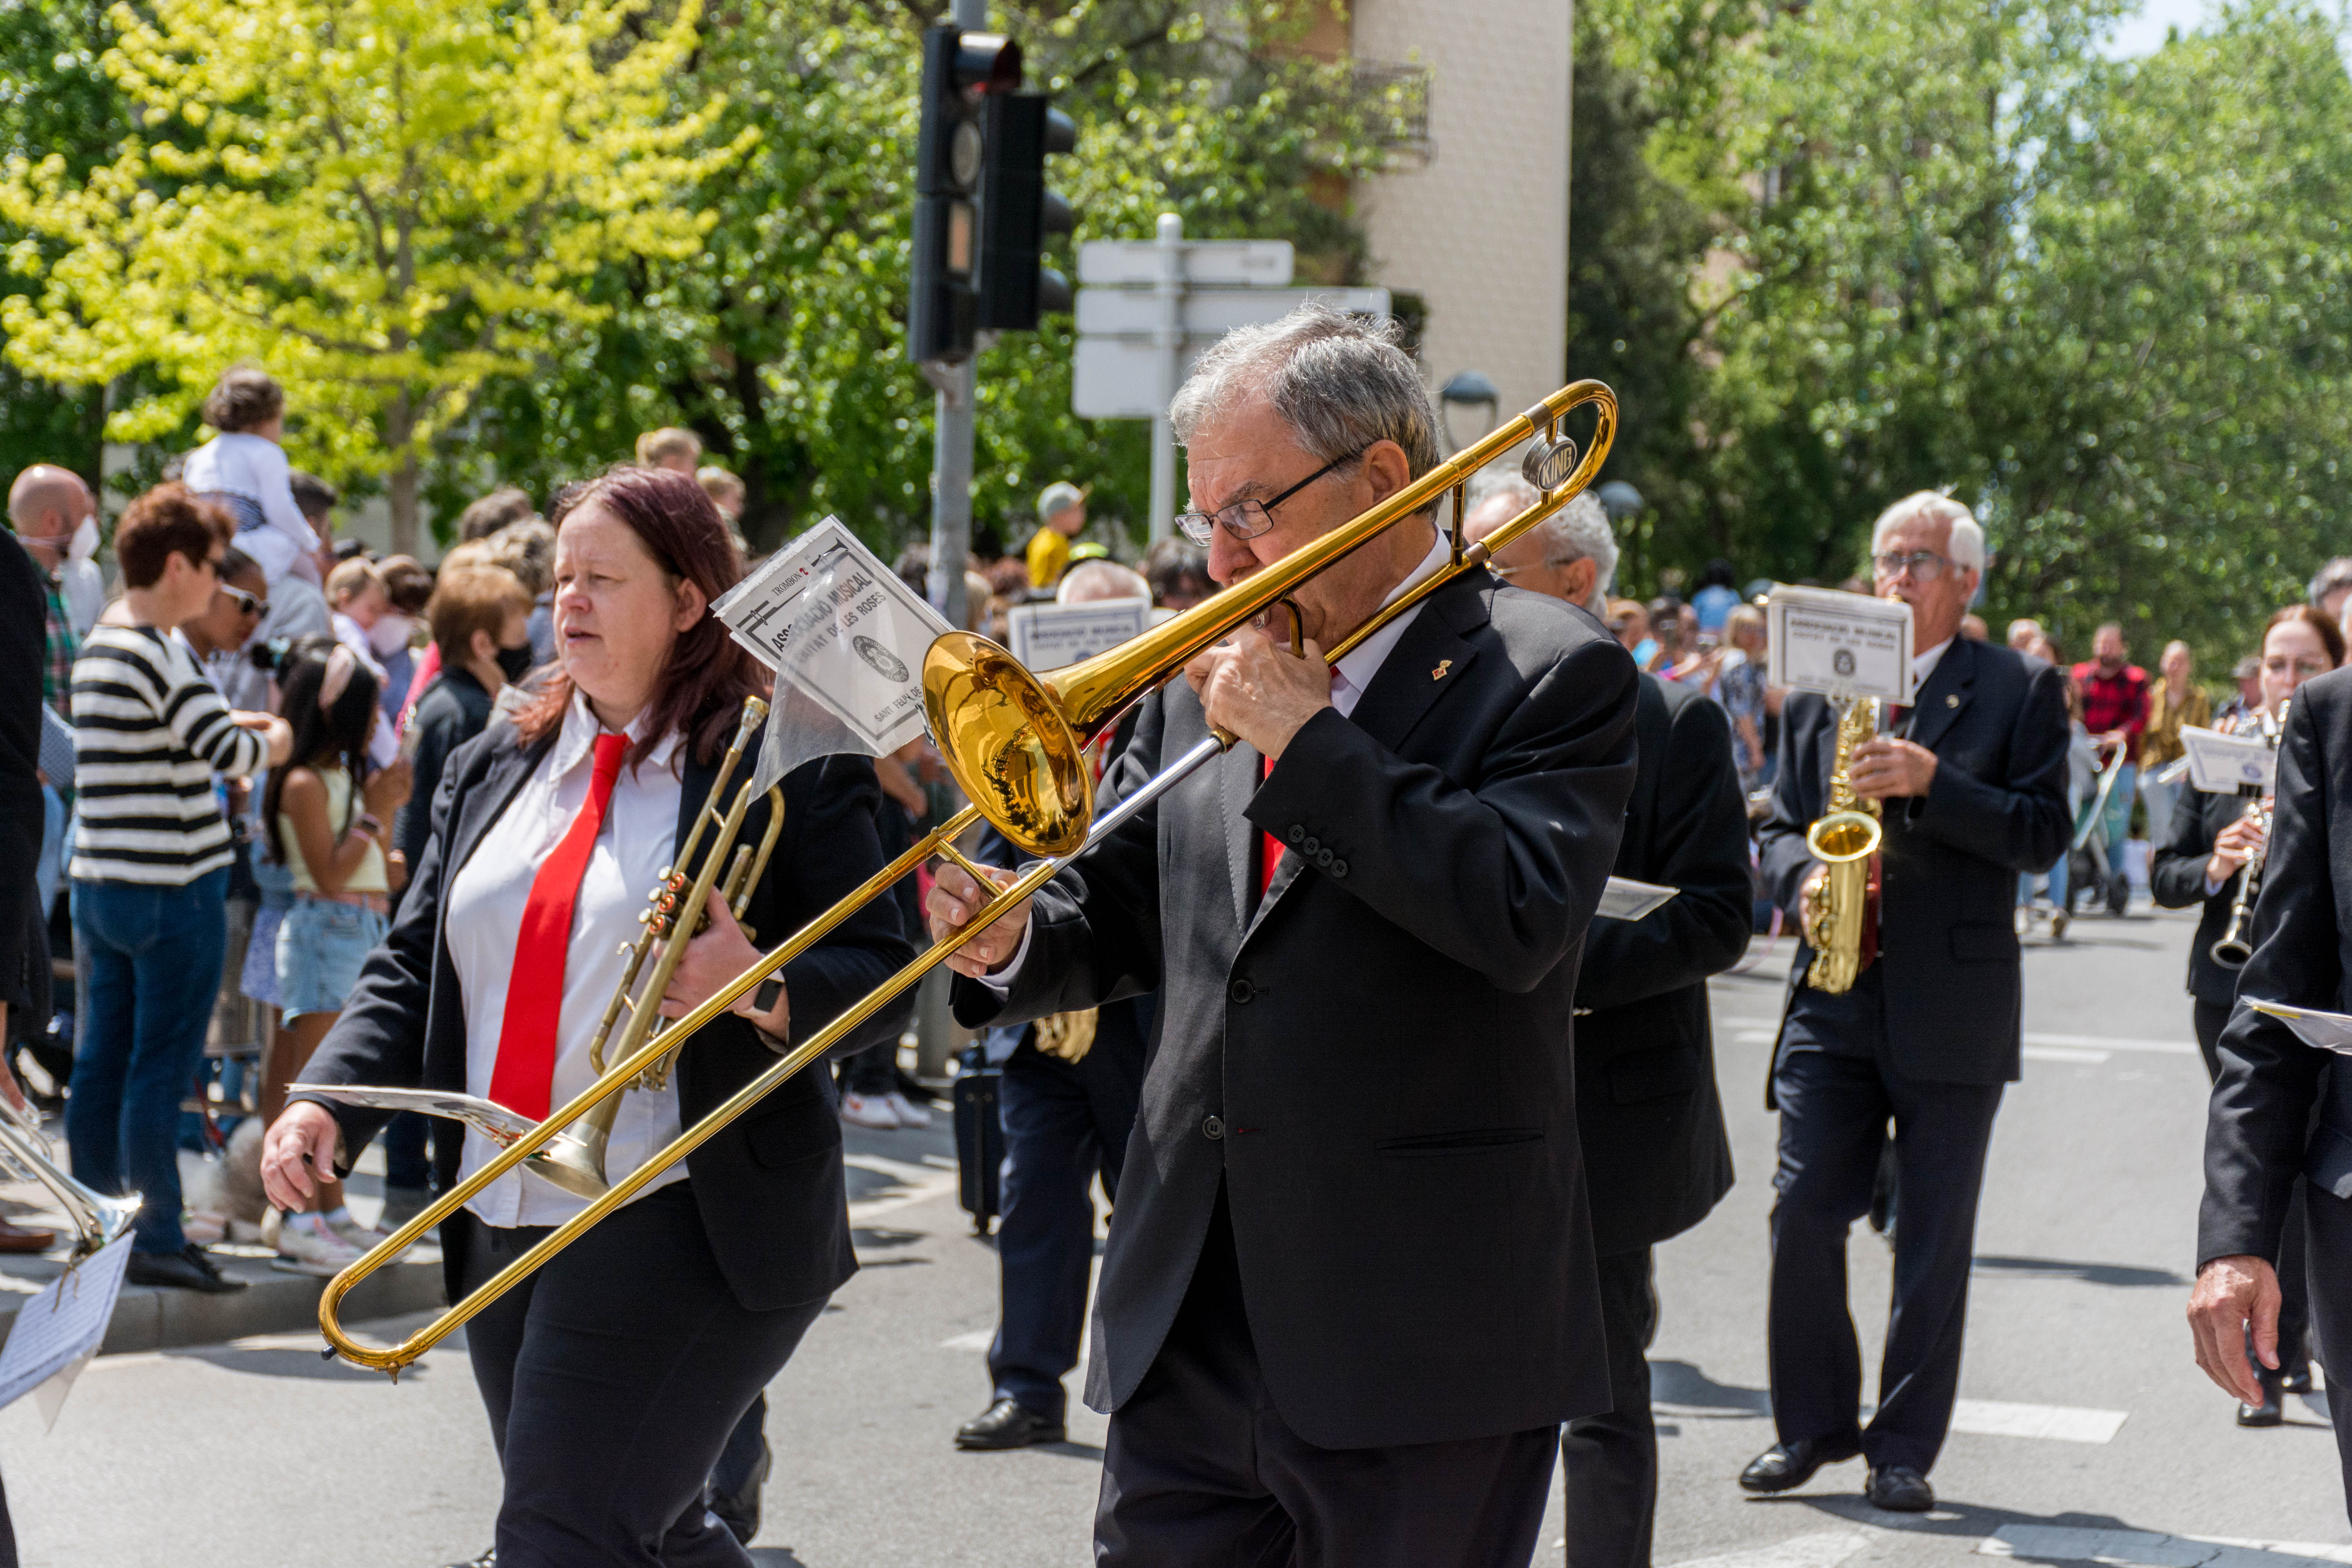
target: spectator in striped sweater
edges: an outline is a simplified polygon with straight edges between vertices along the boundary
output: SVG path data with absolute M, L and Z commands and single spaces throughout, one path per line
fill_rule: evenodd
M 287 759 L 292 737 L 283 719 L 231 710 L 171 630 L 210 609 L 233 526 L 226 513 L 173 483 L 142 495 L 124 513 L 115 538 L 128 625 L 100 624 L 83 642 L 71 683 L 79 804 L 71 875 L 74 927 L 90 977 L 66 1119 L 76 1176 L 100 1191 L 142 1193 L 128 1277 L 136 1282 L 218 1292 L 237 1289 L 183 1232 L 174 1142 L 180 1103 L 193 1081 L 220 975 L 226 940 L 224 901 L 233 846 L 214 787 L 215 773 L 240 778 Z

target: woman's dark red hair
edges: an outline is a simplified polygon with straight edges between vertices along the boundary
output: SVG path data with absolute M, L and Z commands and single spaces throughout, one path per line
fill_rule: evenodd
M 2258 641 L 2258 652 L 2266 642 L 2270 631 L 2284 623 L 2299 621 L 2310 627 L 2322 642 L 2334 668 L 2344 665 L 2347 647 L 2347 640 L 2336 619 L 2312 605 L 2299 604 L 2280 608 L 2266 621 L 2262 637 Z
M 592 481 L 572 486 L 558 498 L 551 520 L 559 534 L 567 518 L 592 501 L 630 528 L 669 577 L 694 581 L 708 604 L 738 583 L 745 569 L 719 512 L 694 478 L 672 471 L 620 464 Z M 765 695 L 770 684 L 764 668 L 735 641 L 717 616 L 708 613 L 677 637 L 651 702 L 646 738 L 631 748 L 632 766 L 664 735 L 675 730 L 685 735 L 696 759 L 707 762 L 731 735 L 746 696 Z M 572 700 L 573 683 L 559 664 L 514 722 L 526 742 L 536 743 L 559 730 Z

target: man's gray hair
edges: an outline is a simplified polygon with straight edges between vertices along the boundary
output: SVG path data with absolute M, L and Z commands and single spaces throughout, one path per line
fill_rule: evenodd
M 1434 409 L 1414 363 L 1396 343 L 1396 323 L 1367 321 L 1310 300 L 1273 323 L 1234 329 L 1202 356 L 1171 404 L 1171 418 L 1176 441 L 1188 447 L 1202 426 L 1262 396 L 1291 429 L 1302 449 L 1322 462 L 1336 462 L 1385 438 L 1402 448 L 1411 476 L 1417 479 L 1440 461 Z
M 1612 588 L 1620 549 L 1604 508 L 1590 489 L 1578 495 L 1536 530 L 1545 545 L 1544 564 L 1559 567 L 1588 558 L 1595 563 L 1594 598 L 1604 598 Z M 1541 495 L 1527 479 L 1514 473 L 1483 474 L 1471 485 L 1472 510 L 1503 497 L 1515 515 L 1538 503 Z
M 2308 602 L 2317 608 L 2328 593 L 2352 587 L 2352 555 L 2331 559 L 2314 575 L 2308 585 Z
M 1985 542 L 1982 529 L 1966 506 L 1942 492 L 1923 490 L 1906 497 L 1887 507 L 1874 521 L 1870 552 L 1875 557 L 1888 531 L 1913 519 L 1947 521 L 1951 525 L 1947 552 L 1956 566 L 1982 574 L 1985 563 Z

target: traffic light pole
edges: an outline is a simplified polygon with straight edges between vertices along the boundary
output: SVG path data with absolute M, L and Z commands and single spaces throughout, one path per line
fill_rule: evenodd
M 965 573 L 971 544 L 971 493 L 973 466 L 976 374 L 972 358 L 956 364 L 925 363 L 923 372 L 938 390 L 935 405 L 935 436 L 929 598 L 952 627 L 962 628 L 967 623 Z M 950 20 L 960 28 L 979 31 L 987 26 L 987 0 L 954 0 Z

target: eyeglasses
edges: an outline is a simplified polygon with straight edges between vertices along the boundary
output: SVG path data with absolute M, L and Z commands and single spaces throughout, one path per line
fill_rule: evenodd
M 1889 552 L 1875 555 L 1872 562 L 1878 575 L 1890 579 L 1900 576 L 1907 567 L 1915 580 L 1924 583 L 1937 580 L 1950 563 L 1947 557 L 1930 551 L 1916 551 L 1906 553 Z
M 1192 510 L 1178 515 L 1176 524 L 1191 542 L 1204 547 L 1212 543 L 1214 526 L 1221 525 L 1236 540 L 1248 540 L 1261 536 L 1273 527 L 1272 510 L 1335 469 L 1360 458 L 1368 446 L 1335 458 L 1269 500 L 1262 502 L 1251 498 L 1233 504 L 1213 514 Z
M 257 616 L 265 613 L 268 606 L 267 599 L 225 584 L 217 584 L 217 591 L 230 598 L 243 615 Z

